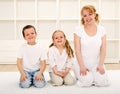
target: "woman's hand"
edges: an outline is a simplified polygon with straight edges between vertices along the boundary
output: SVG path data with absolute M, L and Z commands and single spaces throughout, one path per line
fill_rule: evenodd
M 86 73 L 90 71 L 85 67 L 85 66 L 81 66 L 80 69 L 80 75 L 84 76 L 88 74 Z
M 104 67 L 99 65 L 96 70 L 101 74 L 104 74 L 105 72 L 104 68 L 102 68 Z

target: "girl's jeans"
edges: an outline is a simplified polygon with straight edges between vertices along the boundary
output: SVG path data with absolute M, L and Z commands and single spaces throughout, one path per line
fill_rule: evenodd
M 26 75 L 27 75 L 27 79 L 24 81 L 19 83 L 19 86 L 22 88 L 27 88 L 33 85 L 34 86 L 38 88 L 41 88 L 45 86 L 46 84 L 46 82 L 43 74 L 43 79 L 44 80 L 40 81 L 35 80 L 35 78 L 36 74 L 40 71 L 38 70 L 34 71 L 30 71 L 32 72 L 25 71 Z

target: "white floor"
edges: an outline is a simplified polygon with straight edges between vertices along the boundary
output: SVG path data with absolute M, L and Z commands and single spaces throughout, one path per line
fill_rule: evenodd
M 87 88 L 81 88 L 76 85 L 76 84 L 72 86 L 65 86 L 55 87 L 51 86 L 48 82 L 47 85 L 45 87 L 40 89 L 41 88 L 36 88 L 32 87 L 25 89 L 19 88 L 18 84 L 19 76 L 20 76 L 18 72 L 0 72 L 0 94 L 120 94 L 120 70 L 113 70 L 115 71 L 110 70 L 108 72 L 107 70 L 109 78 L 111 82 L 111 86 L 107 87 L 95 87 L 95 86 Z M 50 79 L 48 74 L 49 73 L 45 72 L 45 76 L 47 81 Z

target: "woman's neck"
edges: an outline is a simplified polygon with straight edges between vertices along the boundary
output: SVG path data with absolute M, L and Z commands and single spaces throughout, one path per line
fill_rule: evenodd
M 87 35 L 92 36 L 96 35 L 97 31 L 97 25 L 95 24 L 91 24 L 93 25 L 85 25 L 85 27 L 84 28 Z
M 84 25 L 84 27 L 88 29 L 96 27 L 97 24 L 88 24 Z

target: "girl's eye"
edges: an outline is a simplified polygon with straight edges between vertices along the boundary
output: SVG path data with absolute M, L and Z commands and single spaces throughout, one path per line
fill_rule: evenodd
M 54 39 L 59 39 L 57 37 Z
M 64 38 L 62 36 L 59 38 Z

